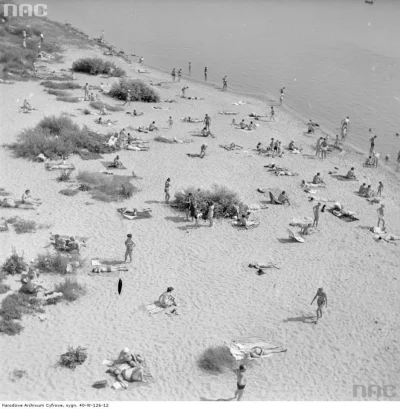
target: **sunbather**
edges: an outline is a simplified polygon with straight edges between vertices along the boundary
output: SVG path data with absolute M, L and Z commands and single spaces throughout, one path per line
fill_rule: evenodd
M 27 189 L 22 196 L 22 203 L 27 204 L 36 205 L 40 205 L 41 203 L 42 202 L 38 199 L 35 199 L 31 197 L 29 188 Z
M 106 108 L 106 107 L 104 104 L 102 108 L 100 111 L 100 115 L 105 116 L 103 115 L 108 115 L 110 114 Z
M 174 296 L 171 294 L 174 289 L 173 287 L 168 287 L 166 292 L 165 292 L 160 296 L 158 301 L 161 306 L 165 308 L 168 308 L 173 306 L 177 306 L 177 304 Z
M 24 98 L 23 106 L 22 104 L 21 110 L 25 113 L 32 111 L 33 109 L 31 105 L 26 98 L 25 100 Z
M 126 150 L 139 151 L 148 151 L 150 148 L 147 146 L 134 145 L 130 145 L 128 144 L 125 148 Z
M 124 271 L 128 271 L 128 268 L 124 265 L 116 265 L 114 266 L 109 265 L 105 266 L 99 266 L 92 269 L 93 274 L 94 273 L 113 272 Z
M 275 175 L 278 176 L 295 176 L 300 175 L 296 172 L 293 172 L 285 170 L 277 170 L 276 172 L 275 170 Z
M 70 164 L 66 164 L 65 161 L 60 162 L 62 163 L 52 163 L 46 162 L 45 165 L 45 169 L 50 171 L 51 170 L 57 169 L 66 170 L 72 170 L 75 168 L 74 165 Z
M 267 351 L 265 350 L 261 347 L 254 347 L 250 350 L 249 355 L 250 357 L 254 359 L 255 358 L 262 358 L 263 356 L 267 356 L 272 352 L 269 350 Z

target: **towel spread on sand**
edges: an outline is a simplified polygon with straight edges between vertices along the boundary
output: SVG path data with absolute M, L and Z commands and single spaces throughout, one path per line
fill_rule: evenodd
M 167 308 L 165 308 L 157 301 L 153 303 L 146 306 L 146 309 L 149 315 L 153 315 L 165 310 Z
M 242 360 L 249 355 L 253 348 L 261 348 L 263 352 L 261 358 L 267 357 L 273 354 L 285 352 L 288 350 L 280 346 L 276 346 L 272 345 L 265 340 L 259 337 L 244 337 L 232 341 L 232 342 L 228 347 L 233 357 L 237 360 Z M 247 357 L 250 359 L 259 359 L 257 358 L 253 358 Z

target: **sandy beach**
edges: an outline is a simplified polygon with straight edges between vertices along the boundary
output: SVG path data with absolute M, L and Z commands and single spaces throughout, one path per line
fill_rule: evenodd
M 69 198 L 58 193 L 65 185 L 56 181 L 58 172 L 47 172 L 42 164 L 14 157 L 7 147 L 0 148 L 0 185 L 18 199 L 27 188 L 44 203 L 33 211 L 0 208 L 2 218 L 20 216 L 48 226 L 30 234 L 17 235 L 12 229 L 0 233 L 0 264 L 6 259 L 14 248 L 29 260 L 46 251 L 50 232 L 90 237 L 81 253 L 86 265 L 78 270 L 77 279 L 87 287 L 87 294 L 75 302 L 46 307 L 45 322 L 34 316 L 24 316 L 22 333 L 13 337 L 0 334 L 0 400 L 111 400 L 214 400 L 232 398 L 236 388 L 236 376 L 231 373 L 212 375 L 202 372 L 197 365 L 197 358 L 209 346 L 225 344 L 240 336 L 260 336 L 286 348 L 288 352 L 258 360 L 248 371 L 244 400 L 353 400 L 353 384 L 400 385 L 398 306 L 400 302 L 399 271 L 399 245 L 375 240 L 369 229 L 377 224 L 377 206 L 355 194 L 361 183 L 371 184 L 374 190 L 381 180 L 384 184 L 387 232 L 400 235 L 400 186 L 395 176 L 381 168 L 362 167 L 365 157 L 345 147 L 329 152 L 326 161 L 315 157 L 316 136 L 303 135 L 308 125 L 281 107 L 276 107 L 276 122 L 260 121 L 256 132 L 246 132 L 231 126 L 232 116 L 217 114 L 222 110 L 239 112 L 235 117 L 238 122 L 252 112 L 269 113 L 270 108 L 261 101 L 221 90 L 221 85 L 194 83 L 184 74 L 180 83 L 173 83 L 167 74 L 148 68 L 149 73 L 139 75 L 138 70 L 145 68 L 133 57 L 131 63 L 121 58 L 104 56 L 102 48 L 90 42 L 85 48 L 65 44 L 64 61 L 39 67 L 39 73 L 47 68 L 55 71 L 68 70 L 77 59 L 90 56 L 110 59 L 127 71 L 127 77 L 162 83 L 157 89 L 162 100 L 175 99 L 176 103 L 132 103 L 125 111 L 140 110 L 145 114 L 135 118 L 122 111 L 109 116 L 118 123 L 106 128 L 93 122 L 99 115 L 83 115 L 81 110 L 88 107 L 89 102 L 70 103 L 57 101 L 36 81 L 0 84 L 2 105 L 0 116 L 2 145 L 12 144 L 23 129 L 34 126 L 45 116 L 67 114 L 77 123 L 102 133 L 130 126 L 147 126 L 155 120 L 161 131 L 142 135 L 151 148 L 146 153 L 122 150 L 118 153 L 127 170 L 115 170 L 116 174 L 129 175 L 134 171 L 138 178 L 131 181 L 139 190 L 132 198 L 120 203 L 105 203 L 94 200 L 85 191 Z M 215 220 L 213 228 L 202 220 L 198 229 L 186 221 L 183 213 L 164 203 L 164 183 L 169 176 L 171 180 L 171 193 L 193 186 L 204 190 L 215 183 L 234 189 L 245 203 L 269 206 L 250 215 L 261 223 L 251 230 L 237 230 L 226 219 Z M 327 189 L 319 189 L 318 195 L 333 202 L 338 201 L 357 213 L 358 221 L 347 223 L 328 212 L 322 213 L 317 233 L 305 237 L 305 243 L 290 242 L 286 229 L 293 218 L 312 217 L 314 204 L 300 186 L 302 180 L 310 181 L 318 171 L 324 179 Z M 107 378 L 102 361 L 116 356 L 123 347 L 128 347 L 146 358 L 155 382 L 138 388 L 119 391 L 91 388 L 93 382 Z M 89 276 L 91 258 L 122 260 L 125 252 L 124 241 L 131 232 L 135 243 L 134 259 L 126 272 Z M 174 286 L 179 305 L 177 317 L 161 313 L 149 317 L 145 308 L 169 286 Z M 283 158 L 262 157 L 254 151 L 258 142 L 268 145 L 271 138 L 280 139 L 285 148 L 293 138 L 304 151 L 296 155 L 286 150 Z M 88 360 L 74 371 L 53 366 L 69 345 L 87 347 Z M 305 318 L 315 315 L 316 306 L 310 304 L 318 287 L 323 287 L 330 302 L 317 326 Z M 193 136 L 191 132 L 201 130 L 202 124 L 182 123 L 180 119 L 187 116 L 202 118 L 208 112 L 215 139 Z M 129 208 L 151 208 L 153 218 L 140 220 L 126 220 L 115 210 L 121 206 Z M 75 154 L 67 159 L 80 171 L 105 171 L 99 160 L 84 161 Z M 278 206 L 269 203 L 269 196 L 258 192 L 258 188 L 273 192 L 287 191 L 292 206 Z M 99 86 L 119 79 L 75 73 L 79 85 Z M 262 277 L 247 265 L 256 261 L 275 262 L 281 269 L 268 269 Z M 263 167 L 271 163 L 286 166 L 299 176 L 277 176 Z M 339 181 L 328 173 L 346 174 L 353 165 L 359 181 Z M 153 140 L 158 135 L 193 141 L 180 144 L 164 144 Z M 29 114 L 18 113 L 25 97 L 37 109 Z M 198 153 L 205 141 L 209 146 L 204 159 L 187 157 L 186 153 Z M 20 285 L 19 276 L 8 276 L 4 282 L 17 291 Z M 13 381 L 9 376 L 16 368 L 27 372 L 21 380 Z M 218 146 L 232 143 L 243 146 L 242 150 L 228 151 Z M 191 100 L 180 98 L 183 85 L 190 86 L 185 95 L 205 99 Z M 100 93 L 101 100 L 116 105 L 123 103 Z M 119 277 L 123 280 L 122 293 L 116 292 Z M 169 115 L 175 120 L 172 129 L 167 129 Z M 83 89 L 73 90 L 74 95 L 83 97 Z M 116 154 L 106 154 L 104 160 L 112 160 Z M 49 281 L 60 281 L 62 277 L 50 276 Z M 152 106 L 163 106 L 169 110 L 156 110 Z M 382 396 L 379 400 L 399 400 Z M 245 105 L 232 105 L 244 99 Z

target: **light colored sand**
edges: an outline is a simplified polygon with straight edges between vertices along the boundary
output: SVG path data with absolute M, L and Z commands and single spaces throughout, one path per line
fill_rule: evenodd
M 28 260 L 43 250 L 50 231 L 92 237 L 83 255 L 89 259 L 98 256 L 122 259 L 126 234 L 132 231 L 136 244 L 134 263 L 122 275 L 124 286 L 120 297 L 117 293 L 118 275 L 90 277 L 85 269 L 79 272 L 79 281 L 88 285 L 88 294 L 75 303 L 47 307 L 45 323 L 35 317 L 24 317 L 24 331 L 16 337 L 0 336 L 0 400 L 190 400 L 228 398 L 234 395 L 236 380 L 233 374 L 210 376 L 197 369 L 196 359 L 209 345 L 219 345 L 237 336 L 260 334 L 288 348 L 288 352 L 262 360 L 249 372 L 245 400 L 352 399 L 352 384 L 399 384 L 398 309 L 400 300 L 399 281 L 399 246 L 374 242 L 368 228 L 376 224 L 376 208 L 354 194 L 360 183 L 339 182 L 326 174 L 336 166 L 343 174 L 354 164 L 360 181 L 384 182 L 388 224 L 391 232 L 400 234 L 399 183 L 383 170 L 362 169 L 363 157 L 352 153 L 334 153 L 324 162 L 313 157 L 287 154 L 276 162 L 300 173 L 298 177 L 277 177 L 266 172 L 263 167 L 274 160 L 253 155 L 252 150 L 258 142 L 268 143 L 271 137 L 281 139 L 285 147 L 292 138 L 310 155 L 316 138 L 301 135 L 306 126 L 277 107 L 275 123 L 262 122 L 257 132 L 247 133 L 230 127 L 231 117 L 216 114 L 220 110 L 239 110 L 238 121 L 250 112 L 266 112 L 263 103 L 245 98 L 250 104 L 237 107 L 230 104 L 244 97 L 190 82 L 187 95 L 204 97 L 204 101 L 185 101 L 179 98 L 180 90 L 188 82 L 185 77 L 180 84 L 168 84 L 159 91 L 163 99 L 178 99 L 178 104 L 161 104 L 171 111 L 156 111 L 148 104 L 133 103 L 131 107 L 145 112 L 144 117 L 132 118 L 120 112 L 111 116 L 118 121 L 117 130 L 126 125 L 147 126 L 153 119 L 164 128 L 170 114 L 175 122 L 173 131 L 164 130 L 158 134 L 194 139 L 191 144 L 171 145 L 152 141 L 154 135 L 144 135 L 150 142 L 150 152 L 119 152 L 128 174 L 133 170 L 143 179 L 133 181 L 141 191 L 123 205 L 127 207 L 152 207 L 153 219 L 136 221 L 122 220 L 116 210 L 121 204 L 94 202 L 86 192 L 70 198 L 57 193 L 64 186 L 56 181 L 57 172 L 46 172 L 42 165 L 15 158 L 5 149 L 0 149 L 0 185 L 19 197 L 27 187 L 45 203 L 35 212 L 0 209 L 2 218 L 18 215 L 53 226 L 33 234 L 17 235 L 12 232 L 0 234 L 0 262 L 9 255 L 12 247 L 24 252 Z M 255 191 L 259 187 L 286 190 L 292 201 L 292 207 L 271 206 L 255 215 L 262 222 L 258 229 L 238 232 L 225 221 L 216 221 L 213 229 L 203 226 L 196 230 L 178 213 L 162 203 L 164 182 L 168 176 L 172 179 L 172 192 L 190 185 L 207 188 L 215 182 L 235 189 L 248 204 L 268 200 Z M 2 85 L 1 134 L 2 144 L 12 142 L 23 128 L 35 125 L 44 115 L 58 114 L 63 111 L 76 115 L 75 121 L 103 132 L 104 128 L 93 123 L 94 116 L 84 116 L 76 109 L 86 107 L 89 103 L 72 104 L 57 102 L 36 83 L 18 83 L 14 85 Z M 328 213 L 322 214 L 319 233 L 307 237 L 305 244 L 286 243 L 286 228 L 292 217 L 312 216 L 312 206 L 299 186 L 302 179 L 310 180 L 319 170 L 329 186 L 322 196 L 337 199 L 359 214 L 360 222 L 345 223 Z M 126 345 L 145 356 L 157 381 L 151 385 L 130 391 L 117 392 L 90 388 L 93 382 L 107 378 L 101 360 L 114 357 Z M 186 153 L 198 153 L 205 138 L 190 137 L 189 131 L 202 129 L 200 125 L 179 123 L 179 118 L 187 115 L 203 117 L 206 112 L 212 116 L 212 129 L 218 139 L 208 139 L 208 155 L 202 160 L 187 157 Z M 157 298 L 170 284 L 175 288 L 179 298 L 179 316 L 171 318 L 162 313 L 149 318 L 143 307 Z M 89 356 L 84 365 L 72 371 L 52 367 L 69 345 L 87 347 Z M 316 307 L 309 304 L 319 286 L 324 286 L 330 303 L 319 325 L 303 323 L 301 317 L 314 315 Z M 282 270 L 269 269 L 266 275 L 259 277 L 246 264 L 256 260 L 277 262 Z M 98 161 L 82 161 L 78 156 L 68 159 L 80 170 L 105 170 Z M 150 70 L 153 74 L 135 74 L 126 63 L 116 60 L 134 77 L 170 81 L 169 76 Z M 82 55 L 98 55 L 98 51 L 69 50 L 63 68 Z M 18 113 L 22 98 L 30 96 L 36 111 L 28 115 Z M 78 83 L 97 85 L 110 80 L 77 74 Z M 247 151 L 227 152 L 217 145 L 232 142 L 243 145 Z M 8 376 L 15 369 L 26 369 L 27 377 L 13 383 Z M 17 288 L 14 277 L 8 280 Z

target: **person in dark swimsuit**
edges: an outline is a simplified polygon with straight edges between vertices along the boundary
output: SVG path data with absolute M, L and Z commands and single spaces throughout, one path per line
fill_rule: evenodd
M 170 192 L 169 194 L 170 184 L 170 178 L 168 178 L 165 183 L 165 191 L 164 189 L 165 195 L 165 202 L 168 203 L 170 198 Z
M 322 309 L 325 305 L 327 308 L 327 303 L 328 303 L 326 294 L 323 290 L 323 288 L 318 288 L 317 292 L 312 301 L 310 304 L 311 305 L 317 297 L 317 305 L 318 307 L 316 312 L 317 316 L 316 319 L 315 324 L 317 324 L 319 318 L 322 318 Z
M 237 377 L 237 389 L 236 391 L 233 399 L 237 398 L 239 402 L 242 398 L 246 384 L 247 380 L 245 374 L 246 370 L 246 366 L 244 365 L 240 365 L 239 369 L 235 370 L 234 372 L 236 373 Z

